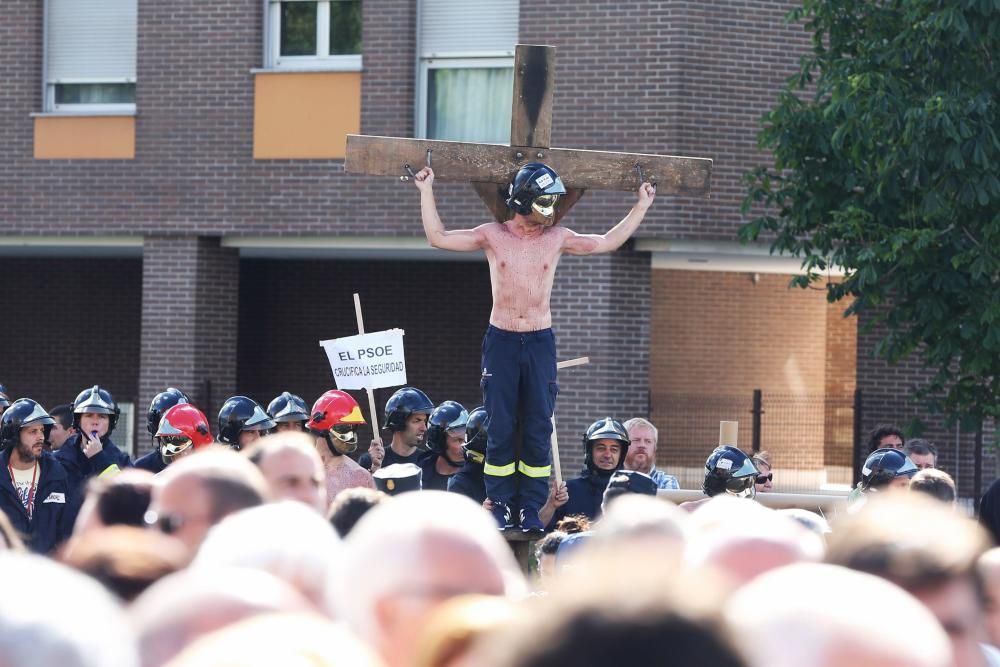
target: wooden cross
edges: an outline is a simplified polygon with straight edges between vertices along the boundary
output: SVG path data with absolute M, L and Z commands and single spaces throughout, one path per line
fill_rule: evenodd
M 520 166 L 530 162 L 544 162 L 560 175 L 568 193 L 559 199 L 556 218 L 562 218 L 587 189 L 637 191 L 643 180 L 656 184 L 659 193 L 694 196 L 709 196 L 712 159 L 555 148 L 550 149 L 555 46 L 516 45 L 510 145 L 475 143 L 360 135 L 348 135 L 345 168 L 348 173 L 401 176 L 405 173 L 404 165 L 416 171 L 431 159 L 436 180 L 470 182 L 499 223 L 513 217 L 505 204 L 507 186 Z

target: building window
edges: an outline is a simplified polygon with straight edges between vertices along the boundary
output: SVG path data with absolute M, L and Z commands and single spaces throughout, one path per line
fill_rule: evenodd
M 510 132 L 514 50 L 518 34 L 518 0 L 468 0 L 458 4 L 447 0 L 422 0 L 418 21 L 418 49 L 419 53 L 416 122 L 418 136 L 434 139 L 496 143 L 509 143 Z
M 45 68 L 44 107 L 45 111 L 91 113 L 133 113 L 135 108 L 136 64 L 136 30 L 137 0 L 45 0 Z
M 268 0 L 267 66 L 274 68 L 287 69 L 361 70 L 362 5 L 361 0 Z

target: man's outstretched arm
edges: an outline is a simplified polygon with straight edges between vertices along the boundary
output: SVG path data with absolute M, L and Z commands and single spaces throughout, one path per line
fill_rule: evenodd
M 627 241 L 638 227 L 655 198 L 655 186 L 647 182 L 642 184 L 638 191 L 638 201 L 625 218 L 603 235 L 593 234 L 580 234 L 567 230 L 563 246 L 563 252 L 574 255 L 590 255 L 610 252 L 615 250 Z
M 433 190 L 434 173 L 430 167 L 426 167 L 414 176 L 415 184 L 420 191 L 421 199 L 421 211 L 422 221 L 426 237 L 431 245 L 436 248 L 455 251 L 473 251 L 483 248 L 485 237 L 479 229 L 449 231 L 445 229 L 437 211 Z

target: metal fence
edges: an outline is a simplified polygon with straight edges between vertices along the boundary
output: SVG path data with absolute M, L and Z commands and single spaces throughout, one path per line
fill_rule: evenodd
M 798 395 L 771 393 L 755 390 L 744 395 L 699 396 L 686 394 L 663 394 L 651 396 L 651 421 L 659 428 L 658 468 L 677 476 L 683 488 L 700 488 L 707 456 L 719 441 L 719 421 L 737 421 L 739 425 L 739 446 L 746 451 L 767 451 L 772 464 L 774 490 L 791 492 L 839 491 L 848 489 L 853 481 L 853 459 L 859 437 L 856 419 L 856 395 Z

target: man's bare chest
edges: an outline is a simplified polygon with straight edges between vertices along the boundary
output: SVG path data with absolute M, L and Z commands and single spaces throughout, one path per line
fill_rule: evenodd
M 529 274 L 538 275 L 554 269 L 560 255 L 561 241 L 555 234 L 529 238 L 521 238 L 509 233 L 500 233 L 491 239 L 490 254 L 495 270 L 502 272 L 515 272 L 519 274 Z

